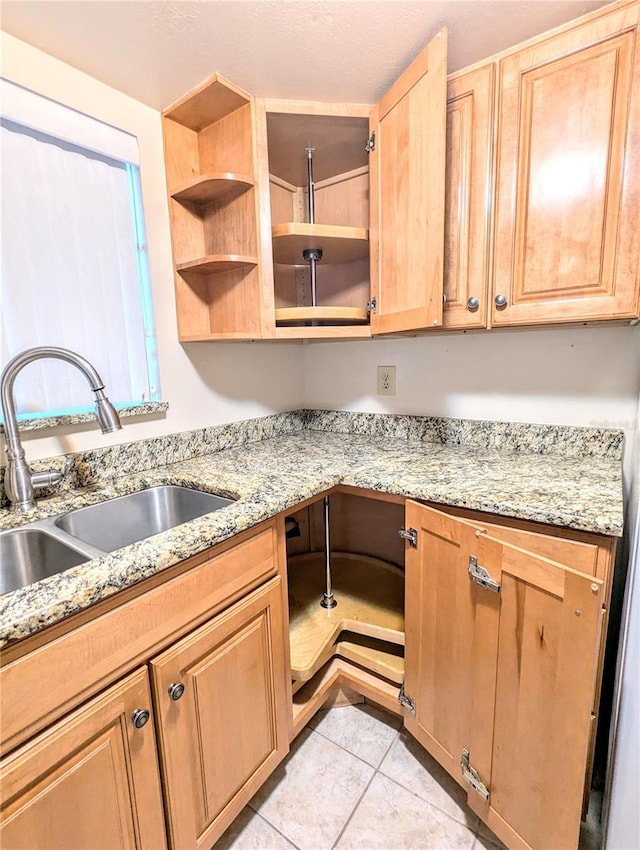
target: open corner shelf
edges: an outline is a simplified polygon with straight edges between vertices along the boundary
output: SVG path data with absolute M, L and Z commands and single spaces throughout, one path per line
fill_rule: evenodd
M 394 654 L 386 653 L 390 660 L 384 661 L 384 643 L 404 646 L 404 575 L 402 570 L 391 563 L 372 557 L 347 553 L 333 553 L 331 563 L 333 592 L 338 604 L 334 609 L 325 609 L 320 604 L 324 582 L 325 560 L 323 552 L 295 556 L 289 559 L 290 638 L 292 680 L 307 681 L 334 655 L 341 655 L 369 669 L 388 669 L 384 676 L 395 682 L 399 674 L 399 662 Z M 360 641 L 359 636 L 376 639 L 372 641 Z
M 236 198 L 253 187 L 254 182 L 251 176 L 227 172 L 219 172 L 197 176 L 178 187 L 170 193 L 172 198 L 181 203 L 190 203 L 201 206 L 205 205 L 214 201 L 226 203 Z
M 176 269 L 178 273 L 192 273 L 202 275 L 220 273 L 258 265 L 257 257 L 232 254 L 216 254 L 183 263 L 177 264 Z
M 304 223 L 300 221 L 273 225 L 272 231 L 274 262 L 286 265 L 304 265 L 303 251 L 307 249 L 321 248 L 323 252 L 322 265 L 346 263 L 369 256 L 368 232 L 366 228 Z

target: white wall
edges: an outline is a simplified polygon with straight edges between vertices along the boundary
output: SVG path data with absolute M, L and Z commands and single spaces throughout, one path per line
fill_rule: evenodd
M 125 419 L 123 431 L 105 437 L 94 424 L 57 429 L 53 436 L 39 436 L 39 432 L 26 432 L 24 436 L 28 458 L 45 457 L 67 451 L 123 442 L 207 425 L 227 422 L 298 407 L 302 398 L 303 368 L 300 346 L 260 343 L 213 344 L 207 343 L 180 345 L 177 338 L 168 212 L 164 171 L 160 113 L 5 33 L 0 33 L 1 76 L 136 135 L 139 142 L 142 186 L 148 241 L 163 398 L 170 406 L 166 418 Z M 91 403 L 93 396 L 87 391 L 87 404 Z
M 640 384 L 640 327 L 614 326 L 609 327 L 515 331 L 495 331 L 471 334 L 443 334 L 426 337 L 308 345 L 305 354 L 304 405 L 313 408 L 338 408 L 354 411 L 430 414 L 446 417 L 623 428 L 627 431 L 626 472 L 630 479 L 631 459 L 629 448 L 633 441 Z M 396 365 L 397 388 L 395 397 L 376 395 L 376 365 Z
M 640 752 L 640 412 L 639 408 L 636 432 L 635 457 L 635 474 L 628 511 L 631 543 L 630 559 L 624 608 L 623 612 L 613 713 L 609 793 L 609 805 L 605 846 L 609 850 L 637 850 L 640 846 L 640 813 L 638 809 L 640 798 L 640 776 L 638 770 L 638 756 Z

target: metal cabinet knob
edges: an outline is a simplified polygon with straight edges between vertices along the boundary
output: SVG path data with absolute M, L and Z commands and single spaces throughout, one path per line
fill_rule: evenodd
M 479 298 L 475 296 L 470 296 L 467 301 L 467 309 L 472 312 L 478 311 L 479 306 Z
M 507 306 L 507 299 L 505 295 L 499 294 L 495 296 L 494 302 L 497 309 L 501 309 Z
M 169 696 L 172 701 L 176 701 L 180 700 L 184 693 L 185 689 L 184 684 L 180 683 L 171 683 L 168 689 Z
M 150 718 L 150 712 L 145 709 L 136 709 L 132 714 L 132 721 L 135 728 L 140 729 L 146 725 Z
M 442 298 L 443 304 L 446 304 L 447 302 L 447 296 L 444 292 Z

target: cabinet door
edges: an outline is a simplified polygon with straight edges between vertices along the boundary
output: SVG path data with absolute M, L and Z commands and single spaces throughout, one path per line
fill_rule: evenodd
M 151 718 L 139 729 L 133 724 L 132 714 L 139 709 L 151 712 L 151 701 L 146 670 L 140 670 L 58 723 L 6 758 L 0 765 L 0 783 L 3 809 L 0 844 L 6 850 L 85 850 L 90 847 L 115 849 L 146 848 L 153 850 L 166 847 L 162 802 L 153 722 Z
M 466 782 L 460 765 L 463 750 L 468 751 L 470 764 L 487 790 L 487 800 L 469 785 L 468 803 L 510 848 L 577 847 L 589 739 L 599 637 L 602 624 L 603 581 L 493 539 L 457 519 L 409 501 L 406 522 L 418 531 L 418 549 L 406 549 L 406 691 L 416 702 L 416 715 L 405 719 L 406 727 L 462 785 Z M 470 577 L 471 556 L 499 584 L 498 591 L 479 585 Z
M 495 65 L 491 64 L 454 78 L 448 81 L 446 172 L 446 205 L 444 271 L 444 291 L 443 326 L 447 328 L 479 328 L 487 326 L 489 291 L 489 262 L 493 133 Z
M 447 30 L 442 30 L 401 76 L 370 113 L 370 133 L 375 135 L 375 146 L 370 155 L 370 244 L 372 297 L 376 298 L 376 308 L 371 317 L 372 333 L 376 334 L 438 327 L 442 325 L 443 270 L 444 256 L 444 185 L 446 142 L 446 84 Z
M 640 207 L 640 52 L 636 33 L 640 6 L 633 3 L 550 38 L 543 39 L 501 61 L 499 68 L 499 122 L 493 294 L 506 300 L 506 307 L 493 305 L 491 322 L 495 326 L 625 318 L 638 315 L 640 233 L 637 225 Z
M 203 846 L 210 848 L 288 751 L 288 721 L 287 680 L 281 579 L 276 578 L 181 641 L 151 662 L 153 685 L 159 717 L 159 732 L 171 845 L 182 850 Z M 185 687 L 182 697 L 175 689 L 174 684 Z

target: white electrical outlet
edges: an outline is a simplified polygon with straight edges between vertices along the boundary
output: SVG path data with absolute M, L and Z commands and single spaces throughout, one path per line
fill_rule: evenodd
M 377 366 L 377 395 L 384 395 L 395 396 L 396 392 L 396 366 Z

